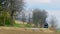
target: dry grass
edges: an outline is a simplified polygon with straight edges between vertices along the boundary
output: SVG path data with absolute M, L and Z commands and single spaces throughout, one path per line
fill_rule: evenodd
M 22 24 L 27 24 L 27 22 L 24 22 L 24 23 L 21 21 L 15 20 L 15 23 Z
M 59 32 L 52 31 L 48 29 L 41 28 L 40 30 L 34 30 L 25 28 L 21 28 L 9 27 L 0 27 L 0 34 L 60 34 Z

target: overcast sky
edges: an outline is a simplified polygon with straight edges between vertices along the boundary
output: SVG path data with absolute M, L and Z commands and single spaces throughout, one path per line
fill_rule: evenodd
M 49 10 L 60 10 L 60 6 L 59 8 L 60 4 L 59 5 L 60 1 L 60 0 L 26 0 L 27 4 L 26 4 L 28 9 L 37 8 Z
M 25 0 L 26 2 L 26 6 L 27 10 L 33 9 L 36 8 L 45 9 L 47 11 L 49 16 L 53 15 L 54 16 L 55 16 L 58 21 L 57 23 L 59 24 L 58 28 L 59 26 L 60 28 L 60 0 Z

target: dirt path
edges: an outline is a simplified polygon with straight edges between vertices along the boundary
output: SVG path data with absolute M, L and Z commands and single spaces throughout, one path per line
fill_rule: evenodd
M 45 32 L 41 31 L 43 32 L 31 30 L 27 30 L 23 28 L 11 28 L 3 27 L 1 28 L 0 26 L 0 34 L 60 34 L 60 33 L 54 32 L 49 32 L 51 33 L 47 32 Z

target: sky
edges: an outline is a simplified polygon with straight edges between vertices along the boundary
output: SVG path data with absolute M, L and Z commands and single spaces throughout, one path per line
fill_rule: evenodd
M 27 7 L 27 9 L 37 8 L 49 10 L 60 10 L 60 6 L 59 8 L 60 4 L 59 6 L 60 0 L 26 0 L 27 5 L 26 3 Z
M 26 9 L 29 10 L 36 8 L 43 9 L 45 9 L 48 13 L 49 17 L 48 18 L 49 21 L 49 18 L 51 15 L 57 17 L 55 18 L 59 21 L 57 22 L 58 24 L 59 29 L 60 27 L 60 0 L 25 0 L 26 2 Z

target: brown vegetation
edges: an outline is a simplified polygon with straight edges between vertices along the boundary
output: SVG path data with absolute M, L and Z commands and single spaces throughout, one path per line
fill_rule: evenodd
M 0 27 L 0 34 L 60 34 L 59 32 L 52 31 L 48 29 L 40 28 L 40 30 L 36 30 L 24 28 L 20 28 L 12 27 Z

